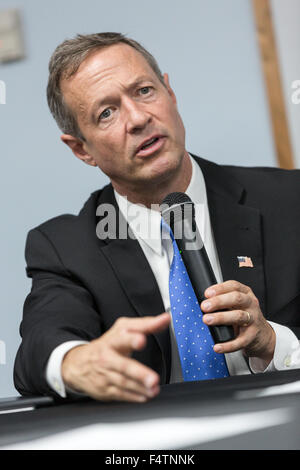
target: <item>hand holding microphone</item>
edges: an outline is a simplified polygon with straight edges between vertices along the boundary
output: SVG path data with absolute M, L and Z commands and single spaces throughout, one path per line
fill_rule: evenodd
M 161 205 L 161 213 L 164 220 L 169 226 L 173 233 L 199 304 L 202 306 L 204 316 L 203 321 L 209 328 L 214 341 L 217 345 L 213 349 L 219 353 L 229 353 L 240 350 L 248 357 L 256 357 L 263 360 L 266 367 L 273 358 L 276 340 L 276 335 L 271 325 L 265 318 L 260 308 L 259 302 L 251 288 L 234 280 L 229 280 L 218 284 L 212 269 L 202 240 L 196 225 L 195 218 L 194 204 L 185 193 L 171 193 L 166 197 Z
M 205 300 L 205 290 L 217 282 L 214 274 L 201 237 L 196 225 L 194 205 L 190 198 L 184 193 L 175 192 L 168 195 L 163 201 L 161 205 L 161 214 L 164 221 L 170 228 L 173 234 L 188 274 L 199 305 Z M 213 326 L 209 326 L 211 334 L 215 343 L 222 343 L 234 339 L 234 331 L 231 325 L 217 325 Z

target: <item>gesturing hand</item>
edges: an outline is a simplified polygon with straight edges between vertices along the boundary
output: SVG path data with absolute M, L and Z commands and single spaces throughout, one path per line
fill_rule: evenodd
M 201 303 L 201 308 L 203 312 L 203 322 L 210 326 L 217 325 L 233 325 L 235 333 L 235 339 L 224 343 L 214 345 L 214 351 L 221 353 L 227 353 L 243 349 L 241 350 L 249 357 L 256 357 L 260 358 L 268 363 L 272 360 L 275 347 L 275 335 L 274 331 L 263 315 L 260 308 L 259 302 L 250 288 L 236 281 L 231 280 L 210 287 L 206 290 L 205 295 L 207 299 Z M 211 315 L 207 312 L 214 312 Z M 228 311 L 219 311 L 224 309 Z
M 66 385 L 78 391 L 83 392 L 96 399 L 107 401 L 116 400 L 138 402 L 143 402 L 153 397 L 159 393 L 159 375 L 148 367 L 130 357 L 133 351 L 143 349 L 146 344 L 148 334 L 158 332 L 166 328 L 170 322 L 170 314 L 164 313 L 155 317 L 132 318 L 120 317 L 109 330 L 100 337 L 86 344 L 75 347 L 66 354 L 62 364 L 62 377 Z

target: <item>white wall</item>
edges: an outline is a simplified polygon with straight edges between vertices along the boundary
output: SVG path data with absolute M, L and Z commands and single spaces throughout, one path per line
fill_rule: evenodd
M 294 91 L 291 86 L 293 82 L 300 79 L 300 0 L 271 0 L 271 4 L 274 28 L 281 71 L 282 84 L 284 93 L 287 116 L 289 123 L 290 135 L 295 161 L 295 165 L 300 169 L 300 103 L 297 104 L 292 102 L 292 95 Z
M 0 396 L 16 395 L 12 381 L 13 362 L 20 339 L 18 331 L 24 300 L 30 289 L 30 280 L 25 277 L 24 247 L 27 230 L 52 217 L 66 212 L 77 213 L 91 192 L 108 181 L 98 170 L 80 163 L 59 140 L 59 132 L 47 108 L 45 93 L 48 60 L 55 47 L 63 40 L 76 34 L 104 31 L 121 31 L 138 40 L 156 56 L 163 72 L 168 72 L 178 99 L 179 107 L 187 129 L 188 150 L 220 163 L 252 165 L 276 165 L 274 150 L 250 0 L 150 0 L 110 0 L 106 2 L 98 0 L 0 0 L 0 8 L 20 6 L 23 12 L 27 56 L 25 60 L 0 66 L 0 79 L 5 82 L 7 90 L 6 105 L 0 104 L 0 131 L 1 173 L 0 195 L 1 207 L 0 340 L 6 345 L 6 364 L 0 359 Z

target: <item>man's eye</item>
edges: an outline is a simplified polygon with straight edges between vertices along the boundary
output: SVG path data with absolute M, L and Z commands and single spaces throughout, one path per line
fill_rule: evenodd
M 99 120 L 104 119 L 106 119 L 110 117 L 111 113 L 111 109 L 109 108 L 105 109 L 101 114 L 100 113 Z
M 150 92 L 150 88 L 149 86 L 147 87 L 143 87 L 140 89 L 140 93 L 144 95 L 149 93 Z

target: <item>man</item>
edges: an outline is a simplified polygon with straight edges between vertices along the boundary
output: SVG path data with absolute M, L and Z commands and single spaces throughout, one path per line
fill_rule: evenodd
M 299 343 L 294 332 L 299 332 L 300 290 L 299 215 L 299 171 L 222 167 L 190 155 L 185 148 L 185 131 L 167 73 L 162 75 L 153 57 L 136 42 L 114 32 L 78 37 L 64 42 L 54 52 L 49 65 L 48 104 L 63 134 L 61 139 L 81 161 L 101 169 L 110 179 L 111 184 L 92 194 L 78 216 L 66 215 L 55 218 L 30 231 L 26 247 L 27 273 L 33 280 L 32 290 L 25 302 L 21 333 L 23 338 L 15 362 L 15 385 L 22 394 L 83 393 L 100 400 L 119 400 L 143 402 L 158 394 L 160 383 L 171 383 L 183 379 L 175 333 L 175 322 L 169 314 L 172 304 L 168 281 L 171 262 L 170 245 L 163 245 L 159 212 L 150 210 L 152 204 L 160 204 L 166 195 L 173 192 L 186 192 L 197 206 L 196 220 L 218 282 L 206 291 L 206 301 L 201 304 L 203 325 L 233 325 L 236 335 L 234 340 L 213 346 L 215 355 L 225 355 L 229 375 L 299 367 Z M 98 225 L 102 207 L 108 204 L 116 208 L 120 221 L 128 222 L 134 237 L 103 238 Z M 136 224 L 129 220 L 127 209 L 137 208 L 140 203 L 140 225 L 149 217 L 157 237 L 152 239 L 141 236 Z

